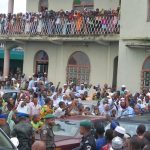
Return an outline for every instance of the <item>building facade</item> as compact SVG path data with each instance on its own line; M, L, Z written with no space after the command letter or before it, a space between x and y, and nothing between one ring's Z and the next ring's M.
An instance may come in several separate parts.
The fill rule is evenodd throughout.
M121 24L120 33L119 49L119 53L118 74L118 85L125 84L130 90L135 92L140 90L141 89L146 88L150 89L150 50L150 40L150 24L149 20L150 10L150 1L148 0L131 0L133 1L127 0L122 0L121 5L121 21L120 19Z
M11 48L15 41L17 46L22 46L24 50L24 57L23 72L28 76L32 75L35 72L47 72L49 80L54 82L55 84L60 81L62 83L74 81L78 83L85 82L91 83L94 85L98 83L102 84L107 83L111 86L115 87L116 85L118 89L124 83L131 92L135 92L145 88L150 89L150 46L149 42L150 36L150 32L149 28L150 22L150 0L121 0L86 0L87 4L83 1L63 0L27 0L27 12L36 12L44 10L48 10L61 11L59 10L69 11L73 9L86 9L95 9L97 8L107 10L111 9L111 10L119 8L120 6L121 14L116 27L120 29L120 32L110 33L108 31L106 35L101 29L101 33L87 34L83 33L79 35L73 35L69 36L65 34L52 36L47 35L41 36L30 35L25 37L22 36L13 38L13 43L9 42ZM8 64L5 60L3 65L8 67ZM78 1L81 5L79 7Z
M68 11L72 10L74 6L72 5L77 4L76 1L81 1L81 4L84 8L85 7L89 5L91 6L91 3L94 3L92 4L94 9L99 8L100 10L103 9L115 9L119 6L120 0L61 0L62 1L58 0L38 0L30 1L32 0L27 0L26 6L27 10L27 12L36 12L41 11L41 7L46 8L48 10L60 11L61 10L67 11L68 9ZM83 4L82 2L83 1Z

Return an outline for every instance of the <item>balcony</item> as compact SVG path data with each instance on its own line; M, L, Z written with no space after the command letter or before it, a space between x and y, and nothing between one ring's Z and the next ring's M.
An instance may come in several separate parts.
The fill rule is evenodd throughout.
M108 41L118 41L119 39L120 27L119 21L120 22L118 14L103 14L98 16L94 16L90 17L82 15L78 15L73 18L69 18L65 16L53 18L53 17L46 18L36 14L35 13L34 17L26 18L12 19L14 18L8 19L4 18L0 15L0 40L6 40L11 41L16 40L29 41L53 41L51 40L58 41L90 41L101 41L99 40Z

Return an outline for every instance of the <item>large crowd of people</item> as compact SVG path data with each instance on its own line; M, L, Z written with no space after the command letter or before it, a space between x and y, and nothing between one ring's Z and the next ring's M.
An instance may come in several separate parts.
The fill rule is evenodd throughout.
M114 119L121 118L129 117L133 117L137 115L142 115L145 113L150 112L150 90L145 90L133 94L129 91L125 85L121 85L121 89L115 90L110 87L106 84L103 86L98 85L94 86L85 82L79 84L73 82L66 84L60 87L61 83L59 81L58 85L54 85L53 82L48 81L46 72L42 74L35 74L27 78L24 74L17 79L17 76L12 76L6 77L4 81L1 81L1 91L5 90L14 89L19 92L18 94L14 94L9 97L1 95L0 100L0 127L6 132L8 136L16 135L18 132L14 131L18 122L17 118L20 116L28 117L28 121L32 124L30 124L36 133L40 133L42 128L44 124L43 118L46 119L48 115L53 115L58 118L64 119L68 116L80 115L84 116L88 115L97 116L101 116L110 117ZM113 141L117 143L118 140L122 142L122 140L118 137L115 139L111 139L112 135L110 135L112 131L107 131L105 134L106 138L108 141L108 145L112 144L113 146ZM133 143L138 140L137 137L131 137ZM26 132L25 136L29 136L26 134L31 134L31 129L30 132ZM88 105L84 106L84 102L88 102ZM143 138L143 134L138 136ZM101 135L101 131L98 131L99 133ZM134 150L133 148L128 150ZM22 126L27 127L24 125L20 125ZM107 148L102 148L104 150ZM96 104L94 103L96 100Z
M83 11L78 11L74 10L70 11L65 11L61 10L57 12L53 11L54 10L49 11L37 12L39 13L28 12L25 14L21 13L15 14L0 14L0 35L6 34L7 35L21 34L28 35L36 34L37 35L50 35L48 36L55 35L90 35L95 34L99 35L104 34L102 35L111 34L115 34L119 33L120 23L120 18L119 9L115 10L102 10L96 9L95 11L87 10L86 9Z

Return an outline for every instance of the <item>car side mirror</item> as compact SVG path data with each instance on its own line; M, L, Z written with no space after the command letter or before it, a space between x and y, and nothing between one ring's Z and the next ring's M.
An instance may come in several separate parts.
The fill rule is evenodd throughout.
M13 143L16 148L17 148L19 144L19 140L15 137L14 137L10 139L12 143Z

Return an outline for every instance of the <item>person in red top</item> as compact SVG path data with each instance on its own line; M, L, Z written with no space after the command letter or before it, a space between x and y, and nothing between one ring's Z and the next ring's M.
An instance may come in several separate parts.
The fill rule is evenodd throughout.
M106 142L108 143L99 150L110 150L110 148L112 144L113 134L113 130L111 129L107 129L105 134Z

